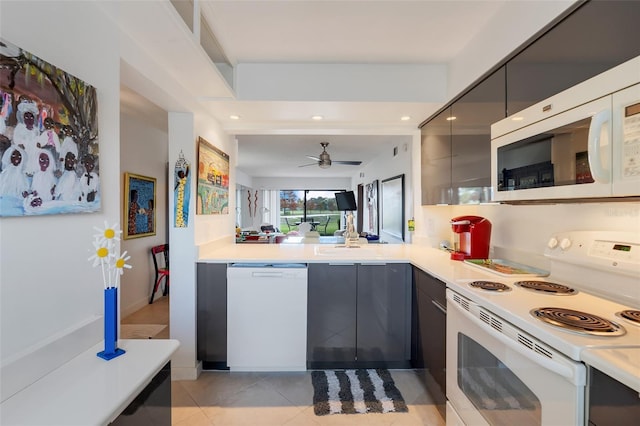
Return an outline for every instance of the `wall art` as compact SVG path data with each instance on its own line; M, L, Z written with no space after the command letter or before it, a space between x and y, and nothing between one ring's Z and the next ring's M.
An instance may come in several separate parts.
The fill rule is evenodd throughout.
M152 177L148 177L130 173L124 173L124 182L123 223L127 223L124 229L124 239L128 239L156 235L156 214L155 210L156 190L156 179Z
M0 38L0 216L22 216L93 212L99 211L101 206L100 171L98 141L97 94L95 88L70 74L5 40Z
M379 213L378 194L378 188L379 184L378 180L374 180L374 181L366 185L366 195L368 218L368 232L378 236L379 230L379 224L378 217Z
M202 138L198 137L198 165L197 198L196 213L204 215L217 214L228 214L229 210L229 156Z
M382 180L381 191L381 231L404 241L404 227L405 219L404 206L405 202L404 195L404 174Z
M184 228L188 227L189 210L190 202L190 183L191 179L190 172L190 164L185 158L183 152L181 151L175 165L174 172L174 179L175 183L174 188L174 227L179 228Z

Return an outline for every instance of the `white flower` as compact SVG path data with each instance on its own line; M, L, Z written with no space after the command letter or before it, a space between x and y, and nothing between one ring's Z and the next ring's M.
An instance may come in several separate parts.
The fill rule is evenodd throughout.
M95 249L94 254L87 260L94 262L92 266L95 267L101 264L107 263L109 262L110 252L108 247L102 244L97 240L93 242L93 244Z
M109 241L120 241L119 235L123 232L118 229L118 224L116 223L110 227L108 226L108 222L105 220L103 229L96 227L93 228L100 233L94 235L94 238L101 243Z
M120 277L124 272L124 269L130 269L133 267L126 262L130 259L126 251L120 255L116 242L120 240L119 236L122 231L118 227L116 222L110 228L106 220L103 228L93 227L99 233L94 235L94 254L87 259L93 262L93 267L100 265L102 270L102 276L105 289L113 287L119 287Z
M132 257L130 256L125 256L127 255L127 251L125 251L121 256L116 259L115 263L115 267L120 276L124 273L124 269L130 269L133 267L130 265L125 263Z

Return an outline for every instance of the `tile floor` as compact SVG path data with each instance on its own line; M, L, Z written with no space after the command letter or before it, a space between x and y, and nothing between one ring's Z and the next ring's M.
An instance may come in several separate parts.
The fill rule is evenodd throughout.
M408 413L364 414L315 416L312 405L313 391L310 372L246 373L219 371L204 371L196 381L172 381L172 425L177 426L266 426L363 425L386 426L412 426L416 425L441 426L445 423L425 389L415 370L392 370L391 373L409 408ZM122 323L135 324L168 324L168 297L162 297L131 315L122 319ZM153 338L169 338L168 327Z

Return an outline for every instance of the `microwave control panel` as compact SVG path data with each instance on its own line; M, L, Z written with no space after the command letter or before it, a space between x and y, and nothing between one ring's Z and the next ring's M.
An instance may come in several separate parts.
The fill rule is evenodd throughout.
M640 102L625 107L623 117L623 143L622 174L624 178L635 178L640 176Z

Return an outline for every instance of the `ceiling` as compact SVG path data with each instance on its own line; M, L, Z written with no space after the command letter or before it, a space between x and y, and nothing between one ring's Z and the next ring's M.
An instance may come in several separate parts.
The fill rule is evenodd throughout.
M167 77L173 72L186 92L190 92L198 105L217 119L228 133L237 135L239 153L237 167L252 177L323 176L351 176L357 168L336 165L324 170L317 167L297 167L308 162L307 155L317 156L321 152L320 141L330 141L328 150L333 160L362 160L364 165L382 151L406 142L408 135L416 132L418 125L450 99L447 89L448 66L479 33L484 32L504 5L514 4L514 0L317 1L297 0L226 1L200 0L201 12L229 63L236 70L233 87L225 84L218 71L202 69L215 68L199 47L193 52L180 41L190 32L167 2L122 2L117 20L122 29L136 40L155 61L162 64ZM279 67L280 73L253 86L248 78L257 64L264 68ZM192 70L193 78L184 78L184 69ZM323 115L323 120L313 121L311 115ZM369 75L381 76L378 80L366 81ZM341 92L332 93L336 81ZM304 80L306 73L317 77ZM411 92L423 92L417 99ZM304 86L293 86L301 79ZM322 79L330 73L333 79ZM401 116L411 117L401 122Z

